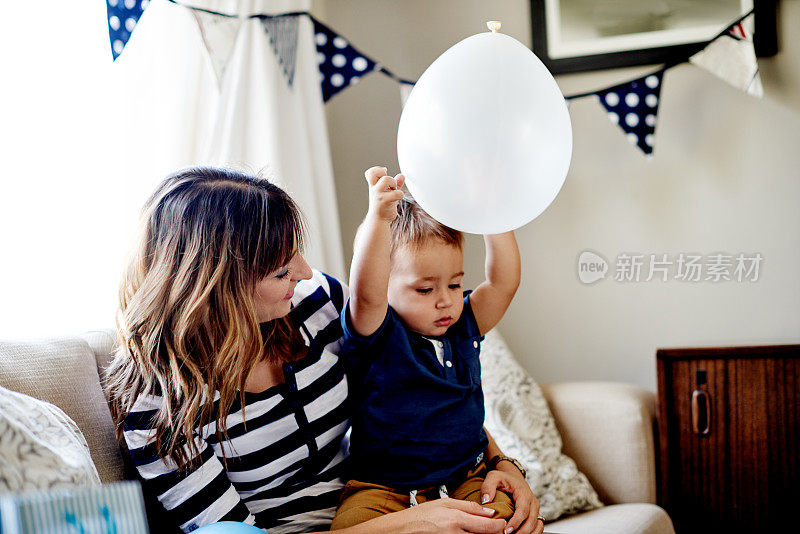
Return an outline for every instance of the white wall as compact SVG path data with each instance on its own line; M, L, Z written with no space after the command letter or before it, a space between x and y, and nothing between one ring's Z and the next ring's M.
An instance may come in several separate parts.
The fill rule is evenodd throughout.
M523 259L523 281L515 301L499 328L525 366L540 381L595 379L626 381L655 390L655 350L659 347L731 345L799 342L800 334L800 208L800 40L789 24L800 20L800 0L782 0L780 15L781 54L760 61L766 95L762 101L741 93L706 72L686 64L666 72L659 111L654 158L648 162L609 121L602 107L592 98L578 100L571 105L574 139L573 163L562 192L544 214L517 232ZM531 46L529 2L521 1L317 0L314 12L359 48L403 77L416 79L437 56L455 42L485 29L485 20L502 20L504 32ZM372 74L326 104L346 259L350 261L354 231L367 207L362 170L381 162L397 173L396 130L401 110L397 85L381 74ZM613 266L618 253L667 254L761 253L763 259L758 282L617 282L610 278L587 287L577 277L576 257L587 248L603 254ZM636 68L561 76L556 79L566 95L607 87L652 69ZM483 252L480 238L470 237L465 261L470 283L477 283L482 275Z

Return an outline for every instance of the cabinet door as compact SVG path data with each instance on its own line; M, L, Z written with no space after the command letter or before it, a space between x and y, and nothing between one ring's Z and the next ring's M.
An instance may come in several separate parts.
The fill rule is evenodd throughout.
M659 501L672 516L678 534L720 532L784 532L787 525L793 525L788 531L800 531L797 511L800 502L800 345L758 347L658 350L658 360L660 468ZM697 389L706 389L708 398L708 431L704 433L705 421L697 423L698 411L702 420L702 410L692 406L692 394ZM707 384L698 386L697 371L705 371Z
M800 454L798 407L799 366L797 359L781 358L744 358L728 360L728 374L730 395L728 445L730 480L728 511L733 525L748 525L757 531L781 531L779 527L794 524L790 531L800 531L800 519L796 518L800 502L800 470L797 465Z
M672 517L676 530L680 534L695 532L715 532L720 525L726 523L725 505L730 487L727 477L726 439L727 429L726 407L728 403L725 361L697 359L683 360L659 360L659 424L661 447L661 503ZM698 386L697 380L698 370L705 373L706 383ZM705 398L694 395L695 389L705 393Z

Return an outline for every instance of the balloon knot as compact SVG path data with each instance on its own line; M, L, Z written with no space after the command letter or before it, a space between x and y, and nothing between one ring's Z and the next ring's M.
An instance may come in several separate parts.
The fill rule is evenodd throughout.
M493 33L497 33L501 28L502 23L499 21L489 21L486 23L489 30Z

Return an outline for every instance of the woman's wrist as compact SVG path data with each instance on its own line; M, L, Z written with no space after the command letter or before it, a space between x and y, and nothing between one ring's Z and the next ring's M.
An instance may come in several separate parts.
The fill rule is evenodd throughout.
M403 520L405 510L399 512L382 515L359 524L337 531L345 534L412 534L416 532L413 528L408 528L408 521Z

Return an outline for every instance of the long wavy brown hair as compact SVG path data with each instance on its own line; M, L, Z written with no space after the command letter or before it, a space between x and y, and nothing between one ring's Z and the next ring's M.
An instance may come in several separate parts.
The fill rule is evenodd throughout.
M265 359L276 361L298 358L305 350L301 336L287 317L259 325L255 309L254 288L258 281L288 263L303 240L303 221L298 207L284 191L265 179L224 168L193 167L168 175L143 208L139 238L122 280L117 321L119 347L105 377L118 440L123 441L123 421L141 395L161 396L163 400L152 422L159 454L185 469L199 453L192 432L215 419L218 435L227 437L224 421L235 399L243 394L246 379L254 364ZM218 391L219 403L215 414L214 399Z

